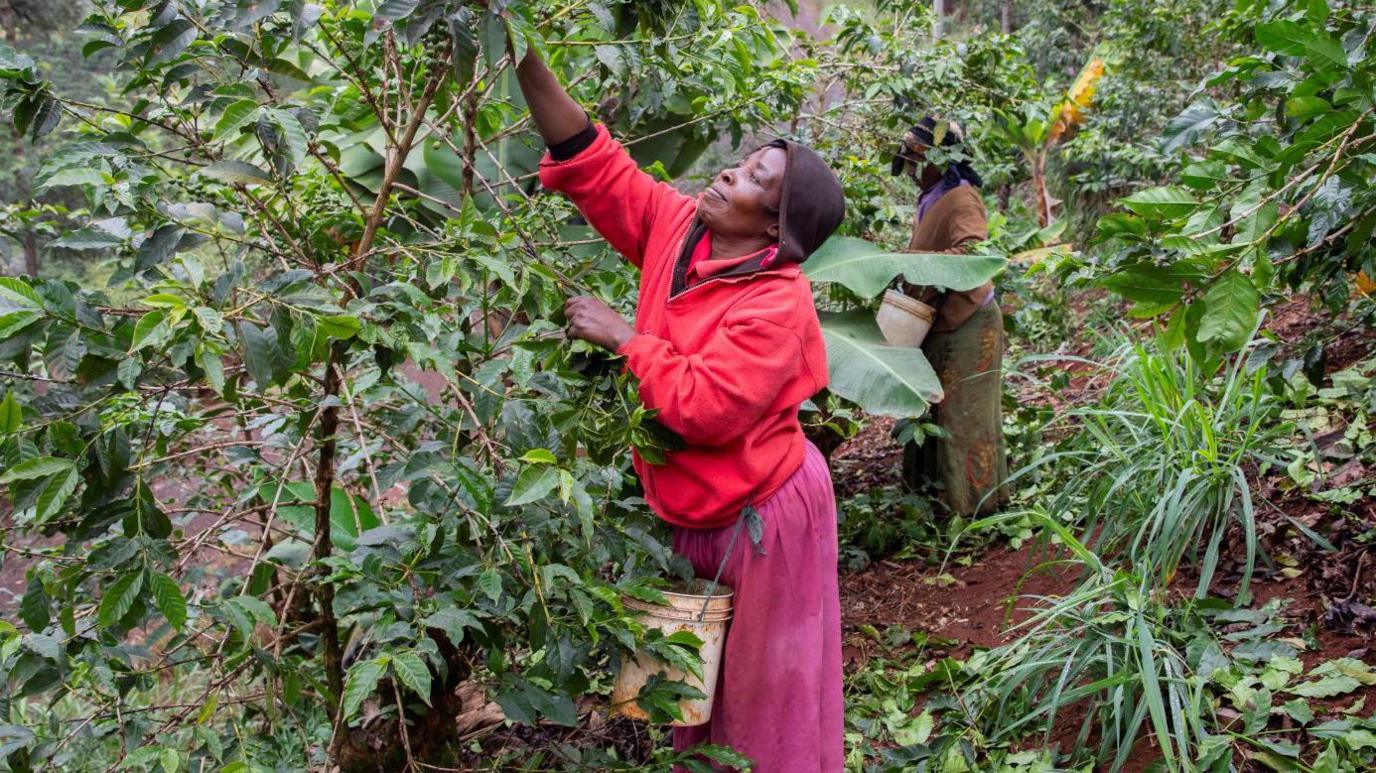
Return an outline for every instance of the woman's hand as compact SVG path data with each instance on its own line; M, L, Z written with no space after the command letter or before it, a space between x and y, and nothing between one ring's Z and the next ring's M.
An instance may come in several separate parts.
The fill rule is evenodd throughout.
M567 333L570 338L583 339L615 352L634 336L635 332L631 325L605 303L597 298L589 296L580 296L569 299L566 303L565 312L567 323Z

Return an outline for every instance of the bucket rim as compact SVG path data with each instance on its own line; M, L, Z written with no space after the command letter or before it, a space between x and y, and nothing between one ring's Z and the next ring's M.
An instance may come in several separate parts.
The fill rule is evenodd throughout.
M936 309L930 305L893 289L889 289L885 292L882 303L900 310L925 322L931 322L935 317Z
M656 589L668 599L682 599L693 600L699 603L706 599L717 601L724 599L728 600L734 598L734 590L729 586L718 582L711 594L689 592L684 590L662 589ZM711 586L711 581L699 579L692 582L692 588L705 588ZM654 604L656 603L641 600L627 593L621 593L622 600L633 600L646 604Z
M730 615L734 607L731 597L723 596L714 596L709 599L705 605L701 601L704 597L683 597L678 604L671 603L667 605L644 601L631 597L622 597L622 603L627 608L651 614L672 613L689 613L695 618L705 610L707 616L722 614Z

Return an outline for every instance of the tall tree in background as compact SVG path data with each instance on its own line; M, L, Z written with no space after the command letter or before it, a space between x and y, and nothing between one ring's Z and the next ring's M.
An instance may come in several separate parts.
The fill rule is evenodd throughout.
M90 7L86 0L0 0L0 25L4 27L5 43L15 49L50 48L54 33L72 27ZM35 159L34 146L37 140L26 142L22 133L16 132L12 136L13 146L8 153L0 153L12 166L14 189L3 196L4 202L16 205L19 213L32 213L39 202L34 198L32 186ZM0 233L11 238L18 244L24 255L24 273L31 277L37 277L39 272L39 237L28 214L4 218ZM59 46L67 40L64 36Z
M18 33L21 29L31 37L38 36L46 37L54 31L66 29L80 19L83 14L89 10L89 3L84 0L0 0L0 23L4 26L7 43L14 47L18 42Z

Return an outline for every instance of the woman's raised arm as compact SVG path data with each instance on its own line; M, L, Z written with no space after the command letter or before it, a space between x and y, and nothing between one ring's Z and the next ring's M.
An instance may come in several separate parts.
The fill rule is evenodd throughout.
M688 217L692 210L692 200L642 171L621 145L613 140L604 126L593 126L584 110L569 96L558 79L535 53L528 54L517 69L518 81L540 135L549 147L549 154L541 161L540 178L545 188L565 193L595 230L634 264L644 269L650 235L657 218L666 212Z
M516 69L517 79L529 107L530 113L539 133L547 145L553 146L570 139L587 128L589 124L588 114L569 95L557 78L533 49L525 57Z

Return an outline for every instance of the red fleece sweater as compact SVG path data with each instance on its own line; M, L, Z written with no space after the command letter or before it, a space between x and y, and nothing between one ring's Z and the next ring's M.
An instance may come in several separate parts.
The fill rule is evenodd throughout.
M644 173L600 124L595 142L569 160L557 161L546 155L539 167L542 184L569 196L590 224L616 249L642 270L634 337L621 348L629 368L639 379L643 404L658 411L657 420L681 436L688 447L668 454L665 465L650 465L636 455L634 461L651 508L664 520L683 527L715 528L734 523L747 503L766 500L801 466L805 439L798 418L799 405L827 385L826 352L809 282L796 264L773 264L752 273L721 275L760 254L728 260L701 260L692 265L694 282L671 296L674 272L695 217L696 201Z

